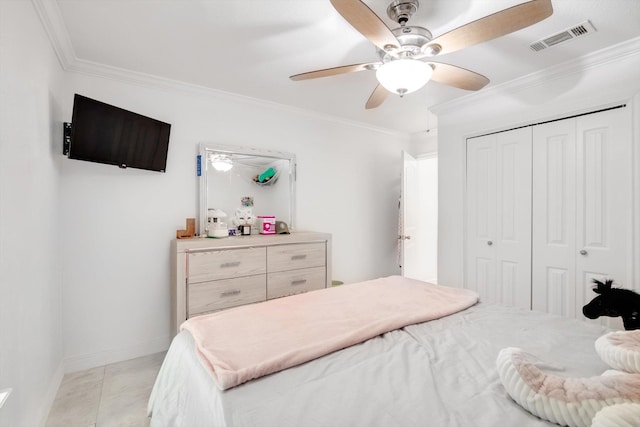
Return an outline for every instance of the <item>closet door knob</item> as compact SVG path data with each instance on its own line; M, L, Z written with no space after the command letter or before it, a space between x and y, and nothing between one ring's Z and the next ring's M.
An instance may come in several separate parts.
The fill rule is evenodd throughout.
M491 246L492 244L493 246L493 242L489 240L488 242L487 240L487 245Z
M579 251L580 254L584 256L588 254L589 253L585 250L583 249Z

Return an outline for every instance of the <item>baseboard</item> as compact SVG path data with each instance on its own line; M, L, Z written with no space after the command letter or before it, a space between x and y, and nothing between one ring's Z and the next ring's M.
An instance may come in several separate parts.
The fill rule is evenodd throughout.
M64 374L64 363L65 362L61 361L58 366L53 376L50 381L45 395L43 401L41 408L40 420L38 426L45 427L49 413L52 407L58 391L60 387Z
M64 361L64 373L74 372L123 361L164 351L168 349L170 341L169 337L164 337L142 342L136 345L128 347L106 350L95 353L66 357Z

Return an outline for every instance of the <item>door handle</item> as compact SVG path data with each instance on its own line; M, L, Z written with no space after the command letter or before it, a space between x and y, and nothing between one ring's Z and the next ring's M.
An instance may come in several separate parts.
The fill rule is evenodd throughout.
M585 250L583 249L579 251L580 254L584 256L585 256L589 253Z
M408 236L403 235L399 235L398 238L398 240L410 240L411 238L411 236L407 235Z
M490 240L486 242L488 243L487 244L488 246L492 246L493 244L494 243Z

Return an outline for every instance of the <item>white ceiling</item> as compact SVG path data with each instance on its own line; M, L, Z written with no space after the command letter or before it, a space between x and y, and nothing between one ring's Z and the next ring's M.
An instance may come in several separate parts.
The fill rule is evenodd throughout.
M364 104L376 85L375 72L367 71L312 80L292 82L288 76L306 71L378 60L374 46L348 24L333 8L328 0L51 0L48 11L54 10L63 23L57 31L67 32L71 47L67 53L75 62L101 64L331 115L377 127L414 133L427 129L427 109L470 93L431 82L419 91L401 98L392 95L377 109L365 111ZM554 15L533 26L492 41L439 57L439 61L463 67L487 76L491 81L489 88L640 36L640 0L553 0ZM437 36L460 25L523 2L523 0L421 0L420 8L409 24L424 26ZM598 32L537 52L528 49L530 43L582 23L589 19ZM365 0L367 4L393 29L396 25L385 15L389 0Z

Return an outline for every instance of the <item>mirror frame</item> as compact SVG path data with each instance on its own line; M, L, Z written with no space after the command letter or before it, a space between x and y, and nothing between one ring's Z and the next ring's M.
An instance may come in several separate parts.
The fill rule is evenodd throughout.
M209 185L208 173L210 166L207 160L209 152L213 152L227 154L236 154L260 157L276 160L281 159L288 160L290 165L288 173L289 177L289 218L285 221L292 233L295 227L295 187L297 167L295 154L291 153L253 148L202 142L199 145L197 172L199 179L199 193L198 226L197 234L202 236L206 226L208 204L207 200Z

